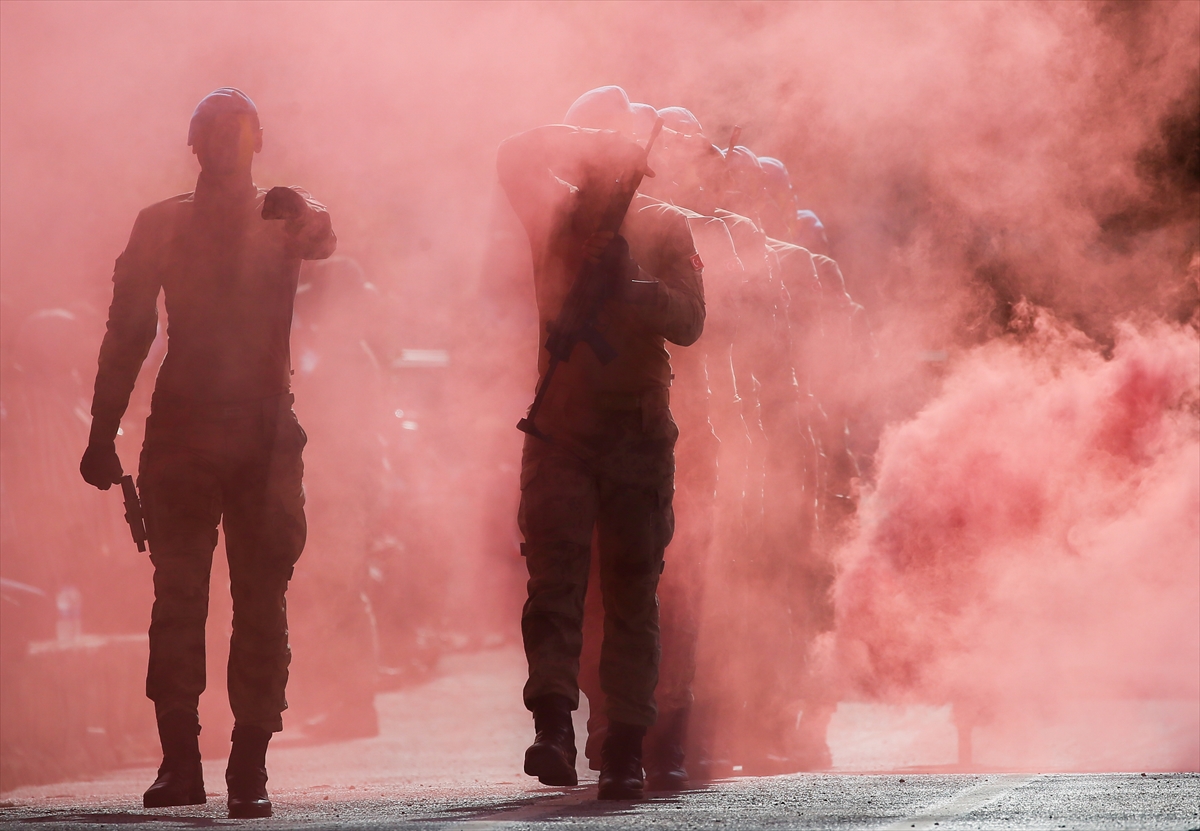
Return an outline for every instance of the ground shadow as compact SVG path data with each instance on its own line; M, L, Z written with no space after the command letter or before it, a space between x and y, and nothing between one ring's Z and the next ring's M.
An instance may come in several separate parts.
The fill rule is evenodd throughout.
M212 817L205 817L167 814L155 815L136 813L115 812L113 813L86 813L56 814L23 818L17 821L24 823L64 824L73 826L143 824L157 823L162 824L176 824L194 828L230 826L238 824Z
M425 821L436 823L451 823L467 821L545 821L559 819L579 819L613 817L634 813L641 807L649 805L669 805L680 801L689 794L708 790L708 784L699 785L680 791L649 792L644 800L612 801L601 801L596 798L596 786L592 784L575 788L479 806L466 806L446 809L439 815L427 817Z

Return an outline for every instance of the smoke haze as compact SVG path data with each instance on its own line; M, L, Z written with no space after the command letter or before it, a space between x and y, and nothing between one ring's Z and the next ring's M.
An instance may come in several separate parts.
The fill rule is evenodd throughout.
M361 571L379 631L404 630L404 647L372 646L386 666L419 675L426 650L515 640L524 579L515 525L522 416L535 384L536 318L525 241L495 186L495 147L510 134L559 119L581 91L619 83L636 102L691 108L718 145L740 124L743 145L787 162L802 205L822 217L851 294L868 309L879 357L868 366L838 367L864 436L884 436L864 475L859 517L838 557L837 629L827 640L830 682L843 696L894 703L953 703L983 722L1036 706L1049 714L1081 698L1178 699L1200 708L1200 448L1197 443L1200 260L1200 3L509 3L501 4L4 2L0 9L0 319L4 399L3 576L57 595L67 585L81 588L84 632L144 632L151 600L150 565L130 544L115 495L88 489L77 473L115 260L140 208L194 187L197 167L185 138L194 104L214 87L239 86L257 103L266 135L254 174L259 185L300 184L331 209L342 262L301 276L314 286L348 273L355 290L296 310L297 413L309 431L314 517L355 500L355 556L346 564L316 532L296 572ZM293 683L296 718L320 693L319 640L339 627L298 627ZM117 448L128 471L136 459L162 339L143 370ZM1200 769L1195 724L1172 734L1172 766ZM368 389L374 411L339 428L348 389ZM707 614L721 620L749 610L719 608L725 593L710 587ZM338 445L340 431L368 438L375 450ZM209 648L225 626L215 590ZM219 652L210 658L209 690L223 688ZM295 621L317 586L296 588ZM772 642L738 645L787 661ZM300 357L312 347L311 381Z
M1200 448L1196 420L1200 352L1195 332L1158 326L1146 332L1122 329L1111 360L1104 359L1076 333L1042 316L1026 341L996 340L956 360L941 396L908 422L887 432L880 448L878 485L860 507L861 535L845 548L837 593L839 664L858 693L886 700L950 703L983 722L1035 714L1049 723L1061 708L1107 699L1170 699L1193 702L1200 693L1200 635L1194 621L1200 590L1196 543L1200 524ZM1180 733L1170 752L1173 765L1194 769L1200 749L1195 729Z

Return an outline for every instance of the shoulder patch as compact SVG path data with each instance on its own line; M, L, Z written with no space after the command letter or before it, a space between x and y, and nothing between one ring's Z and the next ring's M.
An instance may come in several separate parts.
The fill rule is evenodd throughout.
M694 253L691 257L690 260L692 267L697 271L701 271L703 268L703 261L698 253Z

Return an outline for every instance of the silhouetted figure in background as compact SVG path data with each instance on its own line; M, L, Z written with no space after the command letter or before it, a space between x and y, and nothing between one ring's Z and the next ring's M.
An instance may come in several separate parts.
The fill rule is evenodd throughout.
M521 625L530 672L523 699L533 714L538 737L526 753L525 770L546 784L575 785L575 738L570 714L578 705L578 678L584 609L593 537L596 532L605 620L600 672L610 725L603 748L599 792L601 799L637 798L643 793L642 739L657 716L654 697L660 651L656 591L665 548L673 535L674 446L678 433L667 402L672 372L664 340L687 346L700 336L705 316L700 264L685 217L676 209L643 196L635 196L617 236L598 231L598 216L611 201L618 176L645 164L642 148L629 138L635 117L623 89L608 87L588 92L573 105L565 120L575 125L544 126L506 140L497 154L500 180L530 239L543 338L547 335L586 257L609 286L597 323L617 357L604 364L588 346L578 346L557 371L535 425L552 440L529 435L523 447L520 520L530 581ZM540 351L540 372L547 371L549 352Z
M168 351L158 374L139 467L139 481L155 574L147 694L154 702L164 758L156 781L143 797L146 808L205 803L198 742L198 700L205 687L205 625L211 564L220 524L224 529L234 607L227 687L235 721L227 773L230 817L270 816L265 755L272 734L281 730L289 661L285 592L306 539L301 453L307 439L291 408L289 336L301 260L330 257L337 245L327 210L298 188L258 189L250 176L253 158L263 145L255 104L241 91L224 87L203 98L192 116L188 141L202 166L195 190L143 209L115 269L113 298L96 378L89 443L79 469L87 482L105 491L123 475L113 441L140 368L156 333L158 294L163 291L168 319Z
M799 208L800 203L786 166L780 160L762 155L758 160L765 175L765 194L770 198L763 201L760 212L764 229L771 238L801 246L813 254L830 256L830 247L823 223L813 211Z
M792 342L798 335L792 320L792 301L771 251L764 225L774 206L767 187L768 175L755 153L740 144L725 151L725 171L712 182L720 208L714 213L727 223L746 274L738 298L738 325L733 347L737 377L737 392L753 442L744 494L745 543L723 551L733 592L743 592L746 614L731 625L746 644L776 643L775 655L753 648L731 654L731 665L741 671L740 707L729 745L748 773L777 773L789 770L800 666L796 653L797 564L805 559L813 541L814 493L806 486L815 463L815 449L801 409L801 387L793 362Z
M763 218L792 216L797 220L780 228L782 234L768 240L774 263L788 296L792 336L792 361L801 391L803 426L816 452L805 479L806 509L814 523L808 546L796 550L791 566L792 623L796 661L800 668L797 682L802 709L798 722L793 711L787 716L797 726L789 751L788 770L818 770L830 767L832 760L825 733L836 706L835 686L818 654L819 636L834 629L832 588L835 576L833 554L840 545L856 508L856 481L862 477L851 441L863 436L855 421L863 403L855 399L857 378L875 357L866 311L849 296L838 264L826 255L829 246L819 219L810 211L799 211L786 166L774 158L762 157L758 160L767 174Z

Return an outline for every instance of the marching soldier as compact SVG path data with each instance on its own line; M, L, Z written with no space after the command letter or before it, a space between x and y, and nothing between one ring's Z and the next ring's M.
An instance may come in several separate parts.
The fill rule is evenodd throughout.
M529 236L542 335L548 336L585 261L591 261L590 275L606 281L607 291L593 328L616 353L604 362L597 350L578 343L547 388L523 449L519 521L530 580L521 624L530 673L523 699L533 714L537 735L525 758L525 772L550 785L576 785L576 749L571 713L578 705L578 679L584 604L595 532L605 619L599 672L610 726L601 753L600 799L638 798L643 794L642 739L657 715L654 697L660 650L656 593L665 548L673 536L674 444L679 433L668 406L671 368L665 341L688 346L701 335L705 314L701 267L685 217L677 209L644 196L634 195L617 233L600 228L597 220L634 172L647 173L644 148L631 140L635 117L623 89L606 86L583 95L568 111L565 124L537 128L504 141L497 156L500 181ZM550 365L549 351L541 351L539 369L544 376Z
M167 353L158 374L139 467L139 482L154 569L155 600L151 620L147 695L154 703L164 758L157 779L143 797L147 808L205 803L199 748L198 700L205 687L205 631L211 563L220 525L224 529L234 607L227 685L235 722L227 772L230 817L270 817L265 756L271 735L281 730L290 658L285 593L306 538L301 453L307 439L291 408L289 339L300 261L330 257L337 243L326 208L298 188L258 188L250 170L264 139L256 107L242 91L222 87L201 100L192 117L187 140L202 167L195 190L143 209L114 271L114 292L96 378L89 443L79 469L87 482L105 491L123 475L113 441L141 366L156 334L158 295L163 292L169 320Z

